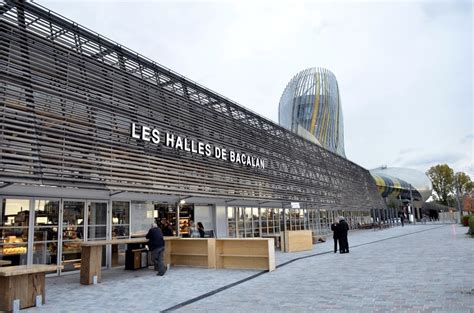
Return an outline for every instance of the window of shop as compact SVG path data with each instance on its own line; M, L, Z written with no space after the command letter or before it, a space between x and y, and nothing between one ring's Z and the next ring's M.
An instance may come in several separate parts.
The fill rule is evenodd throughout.
M116 239L125 238L129 238L130 232L130 202L126 201L112 201L112 239L118 238Z
M228 237L233 238L237 237L236 236L236 208L232 207L227 207L227 219L228 227L227 225L228 233Z
M112 239L118 239L129 238L130 234L130 201L112 201ZM125 256L127 245L123 244L119 245L111 245L111 266L114 267L121 266L125 265Z
M190 222L193 221L195 225L198 222L194 220L194 204L180 204L179 220L176 219L177 211L177 204L158 203L154 203L154 209L155 211L154 216L162 227L167 221L170 225L173 231L173 235L176 235L176 224L179 223L179 228L180 236L185 237L189 237L189 230Z
M261 210L262 230L261 232L263 236L264 235L275 234L279 234L281 231L282 209L274 208L262 208Z
M33 249L33 264L57 264L58 260L58 250L59 228L60 204L60 200L35 200L34 205L34 226Z
M0 216L1 214L0 229L0 259L10 261L12 265L26 265L28 261L27 257L28 247L28 241L30 217L30 200L24 199L3 199L2 202Z
M84 220L85 202L81 201L64 201L63 206L62 240L62 250L61 263L64 267L62 272L66 272L80 269L81 255L81 242L83 242L85 237L84 224Z
M295 230L305 230L304 211L303 209L287 209L286 211L285 209L286 219L286 229L294 231Z

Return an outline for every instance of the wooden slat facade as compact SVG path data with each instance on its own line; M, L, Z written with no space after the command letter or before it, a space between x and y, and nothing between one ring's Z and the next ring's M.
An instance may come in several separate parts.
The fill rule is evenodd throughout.
M367 170L296 135L270 121L138 54L55 14L36 4L8 0L1 2L0 95L0 182L7 183L38 185L161 194L270 201L303 202L310 207L334 209L356 210L385 207L371 176ZM167 147L162 143L143 142L130 136L131 123L159 129L161 133L169 133L265 159L265 169L255 168Z

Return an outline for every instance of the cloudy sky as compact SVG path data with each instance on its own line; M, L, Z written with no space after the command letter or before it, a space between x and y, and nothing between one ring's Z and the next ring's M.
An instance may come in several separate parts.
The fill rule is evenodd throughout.
M326 67L337 76L342 101L345 127L345 150L348 158L368 169L382 165L407 167L425 171L432 165L447 163L456 171L464 171L474 179L473 41L473 5L470 0L436 1L310 1L141 1L52 1L40 0L36 2L145 56L233 100L243 106L277 123L279 99L288 81L299 71L312 67Z

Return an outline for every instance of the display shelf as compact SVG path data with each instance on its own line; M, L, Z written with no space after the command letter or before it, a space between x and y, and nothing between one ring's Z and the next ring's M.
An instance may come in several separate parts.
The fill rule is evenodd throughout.
M179 220L179 230L181 235L185 235L189 234L188 230L189 224L189 218L185 218L181 217Z
M173 266L189 266L198 267L215 268L215 238L176 238L175 240L166 240L165 257L165 261Z
M207 257L208 255L207 253L203 254L205 253L200 254L196 253L170 253L170 255L174 255L187 256L198 256Z
M236 254L221 254L218 256L227 257L234 257L251 258L268 258L268 255L254 255Z
M271 238L229 238L225 239L216 239L216 268L261 269L271 271L275 270L275 259L274 240Z

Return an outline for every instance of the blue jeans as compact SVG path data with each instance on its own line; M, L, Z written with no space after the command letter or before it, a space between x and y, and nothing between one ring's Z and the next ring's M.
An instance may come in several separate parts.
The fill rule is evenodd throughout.
M166 271L167 270L163 260L164 252L165 248L163 247L154 249L151 251L152 259L154 263L154 269L156 272L157 270L159 275L164 275Z

